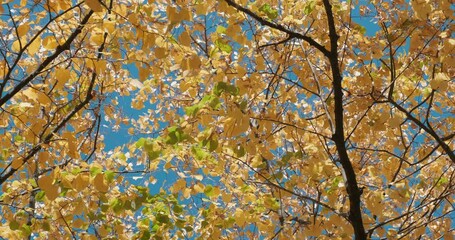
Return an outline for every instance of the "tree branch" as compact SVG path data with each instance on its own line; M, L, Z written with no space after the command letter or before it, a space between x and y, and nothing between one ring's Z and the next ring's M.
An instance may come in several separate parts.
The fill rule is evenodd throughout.
M250 10L246 8L241 6L232 0L223 0L229 5L253 18L263 25L276 29L288 34L288 38L295 38L300 39L308 43L320 51L326 56L328 57L331 53L323 46L310 37L290 30L282 25L272 22L266 20Z
M356 174L349 158L345 144L344 128L343 123L344 119L343 112L343 97L342 80L343 80L339 66L338 57L338 46L337 42L339 37L337 34L331 5L329 0L323 0L324 7L326 12L329 29L329 34L331 46L330 47L330 53L328 56L331 66L332 72L335 107L335 134L333 134L332 139L335 142L340 162L344 171L346 179L346 187L349 199L349 220L354 229L355 239L362 240L367 238L367 236L363 224L361 208L361 202L360 198L361 194L356 178Z
M44 69L55 59L63 52L70 49L71 44L75 39L82 31L88 21L94 12L90 11L84 18L76 29L68 38L63 44L58 46L53 54L49 56L39 65L37 69L17 85L13 89L0 99L0 107L2 106L18 93L20 91L24 89L34 78L40 74L43 69Z

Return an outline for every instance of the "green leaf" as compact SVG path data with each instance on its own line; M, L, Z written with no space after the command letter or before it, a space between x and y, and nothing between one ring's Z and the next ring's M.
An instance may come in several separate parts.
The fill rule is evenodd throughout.
M147 240L151 239L151 235L150 231L146 230L142 231L142 234L140 239L143 240Z
M223 92L228 93L231 95L238 95L239 91L239 87L238 89L235 85L233 85L223 82L219 82L214 86L213 91L213 92L216 96L220 96Z
M215 196L214 195L214 189L212 185L207 185L204 190L204 193L209 197Z
M239 158L244 156L245 154L245 150L243 146L236 146L238 147L234 149L234 152L236 156L237 157Z
M365 27L360 25L356 25L355 28L355 29L361 33L363 35L365 35L366 31L366 28Z
M39 191L35 196L36 201L41 202L43 201L45 194L45 192L43 191Z
M15 135L14 140L14 142L20 143L23 142L23 138L19 135Z
M201 160L207 158L210 154L205 151L201 148L196 146L193 146L191 150L194 155L195 155L196 159Z
M91 166L90 171L91 176L95 176L100 173L102 173L102 169L101 169L97 167L92 167Z
M19 229L20 226L18 222L17 221L13 221L9 223L9 226L11 230L15 230Z
M242 101L239 105L239 108L243 111L245 111L248 105L247 99L246 101L245 99L243 100Z
M149 160L154 160L160 157L161 153L161 151L151 151L147 152L147 154Z
M442 177L438 180L437 185L439 187L443 185L444 185L449 182L449 179L446 177L444 176Z
M212 152L216 150L218 146L218 141L216 140L209 140L207 146L210 152Z
M38 186L35 179L29 179L29 182L31 186L35 188L38 187Z
M60 196L65 197L69 190L69 188L62 187L61 189L62 189L59 195Z
M76 175L80 173L81 171L82 173L82 169L78 167L75 167L75 168L71 170L71 173L74 175Z
M105 176L109 183L111 183L115 177L115 173L112 171L109 170L105 171Z
M175 223L175 225L179 228L183 228L185 225L186 221L181 219L177 219Z
M170 219L168 215L159 213L158 215L157 213L156 219L159 223L163 223L166 224L170 222Z
M225 41L221 39L219 39L215 41L215 46L219 48L222 52L228 53L228 54L232 52L232 47Z
M159 230L159 225L155 224L152 226L151 232L155 232Z
M145 138L140 138L135 144L136 148L140 148L143 147L146 140Z
M107 204L103 203L105 204L101 204L100 207L100 208L102 212L107 212L109 210L109 206L111 205Z
M308 15L312 13L311 12L314 10L316 3L316 1L311 1L305 5L304 8L304 14Z
M196 116L197 112L202 108L197 104L189 107L187 107L183 110L185 110L186 115L193 116L193 117Z
M165 141L166 144L174 145L175 144L183 141L189 139L189 135L184 133L182 129L181 128L176 126L173 126L168 128L168 135Z
M111 206L114 212L117 213L121 212L124 208L123 209L124 205L122 201L118 199L114 199L112 203L111 202Z
M218 97L212 96L212 97L209 102L209 106L213 109L219 109L221 107L221 103Z
M182 213L183 211L183 207L179 205L174 205L173 207L173 211L176 213Z
M24 236L30 236L32 231L30 226L26 225L28 224L23 224L21 227L21 231Z
M268 16L267 17L273 20L277 18L278 16L278 11L274 9L268 4L263 4L259 9L259 11L264 13Z
M226 32L226 28L220 25L218 27L217 25L216 32L220 34L224 34Z
M49 222L46 221L42 223L42 229L45 231L50 231L50 226Z

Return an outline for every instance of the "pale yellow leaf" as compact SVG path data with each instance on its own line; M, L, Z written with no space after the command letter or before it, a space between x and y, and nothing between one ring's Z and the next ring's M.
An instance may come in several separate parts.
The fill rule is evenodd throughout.
M103 44L104 40L104 33L102 32L93 32L90 38L90 42L97 46L101 46L99 45Z
M40 38L36 38L33 42L31 42L29 46L27 48L28 53L31 55L33 55L37 53L41 46L41 40Z
M19 40L15 40L17 41L14 41L11 47L13 51L17 52L21 50L21 44Z
M136 79L131 79L130 84L134 87L138 89L142 89L144 86L142 82L141 82Z
M447 89L448 85L448 81L450 81L450 79L446 73L437 73L433 79L430 83L431 88L435 90L441 90L443 91Z

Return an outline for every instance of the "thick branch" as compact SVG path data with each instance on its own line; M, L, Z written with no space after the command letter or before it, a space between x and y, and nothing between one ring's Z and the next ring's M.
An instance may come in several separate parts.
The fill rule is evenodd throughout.
M335 133L332 137L333 141L335 142L340 162L344 171L346 179L346 184L349 200L349 220L354 229L355 237L357 239L365 239L367 238L363 223L361 209L361 200L360 202L361 193L356 180L356 174L349 158L345 144L344 128L343 123L343 103L342 80L343 80L339 66L338 59L338 47L337 42L339 38L337 34L331 5L329 0L323 0L324 5L328 21L330 42L331 43L330 52L328 57L331 65L332 72L335 107Z

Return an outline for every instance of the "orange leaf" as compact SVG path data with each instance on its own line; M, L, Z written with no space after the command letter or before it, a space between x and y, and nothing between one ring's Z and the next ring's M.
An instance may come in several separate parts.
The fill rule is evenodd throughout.
M98 1L100 0L85 0L85 2L89 7L92 11L96 12L100 12L104 9L103 8L100 2Z

